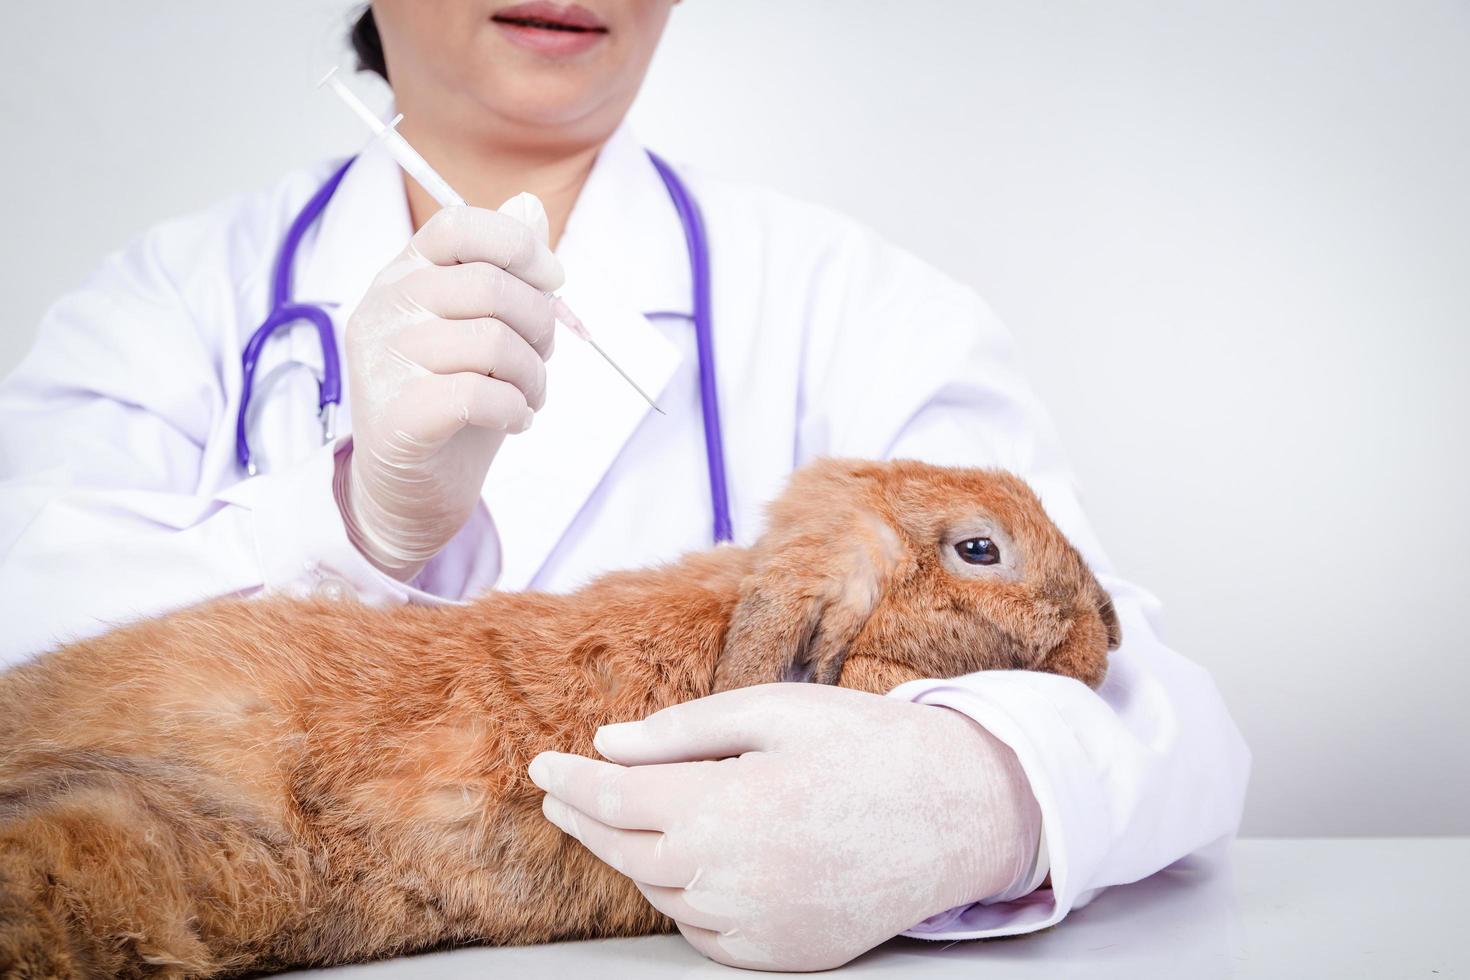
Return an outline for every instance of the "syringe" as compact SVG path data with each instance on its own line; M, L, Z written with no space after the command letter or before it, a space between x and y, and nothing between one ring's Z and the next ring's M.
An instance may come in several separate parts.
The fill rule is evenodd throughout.
M397 131L396 127L403 117L401 113L385 125L337 76L337 68L333 67L317 86L329 85L339 97L369 128L404 171L411 177L443 207L464 206L466 202ZM648 394L595 341L580 320L560 297L548 292L545 297L550 301L552 314L577 336L588 344L641 395L656 412L666 414Z

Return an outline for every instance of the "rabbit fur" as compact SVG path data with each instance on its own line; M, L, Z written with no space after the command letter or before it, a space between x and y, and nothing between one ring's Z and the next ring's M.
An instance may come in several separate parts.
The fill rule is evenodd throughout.
M0 676L0 977L211 976L363 960L451 944L516 944L666 931L670 925L631 884L545 820L525 767L543 749L590 754L596 728L725 689L784 680L809 680L882 693L907 680L1000 668L1047 670L1099 685L1119 628L1107 596L1023 481L1000 471L824 459L797 471L753 548L722 546L659 568L606 574L572 594L490 593L462 606L372 608L354 602L279 598L214 601L54 650ZM955 541L979 535L998 542L1004 565L972 568L956 559Z

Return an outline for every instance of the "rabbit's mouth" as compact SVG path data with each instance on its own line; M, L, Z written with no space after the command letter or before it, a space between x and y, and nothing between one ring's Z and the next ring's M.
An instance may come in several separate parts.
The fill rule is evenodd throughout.
M1109 651L1117 648L1121 638L1116 616L1109 602L1106 607L1100 606L1078 610L1071 618L1063 638L1028 669L1073 677L1095 689L1101 684L1107 673Z

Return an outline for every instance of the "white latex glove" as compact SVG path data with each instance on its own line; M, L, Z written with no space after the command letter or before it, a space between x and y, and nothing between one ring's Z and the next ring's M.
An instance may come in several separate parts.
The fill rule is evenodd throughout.
M473 511L491 462L507 433L524 432L545 400L545 361L552 351L554 319L544 292L562 285L563 269L547 245L547 218L538 198L522 193L495 211L466 206L441 209L415 234L401 254L381 271L348 321L345 338L351 393L353 442L347 478L337 480L338 500L350 539L374 565L403 582L408 580L454 536Z
M799 971L834 968L933 915L976 901L1024 893L1038 849L1040 811L1013 751L963 714L947 709L816 684L771 684L731 691L665 709L637 722L602 727L594 744L613 764L561 753L542 753L531 763L530 776L545 792L543 814L608 864L633 879L651 904L674 919L685 938L708 958L737 967Z

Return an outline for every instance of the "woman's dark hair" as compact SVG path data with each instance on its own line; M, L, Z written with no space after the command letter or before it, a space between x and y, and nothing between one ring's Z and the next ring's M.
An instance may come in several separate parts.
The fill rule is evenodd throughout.
M350 40L356 55L358 70L374 72L388 81L388 73L384 57L381 39L371 5L365 6L352 28L350 34Z

